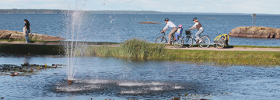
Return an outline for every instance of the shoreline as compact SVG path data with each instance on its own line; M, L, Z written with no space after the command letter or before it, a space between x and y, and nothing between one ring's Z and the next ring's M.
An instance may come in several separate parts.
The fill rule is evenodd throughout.
M121 43L92 42L88 42L87 47L81 51L75 51L77 58L81 54L88 57L112 57L125 59L144 60L156 60L177 61L200 62L210 62L214 63L218 65L222 64L223 65L240 65L263 66L276 66L280 65L280 47L258 46L232 46L228 48L218 49L211 46L210 48L201 48L197 47L185 48L187 47L181 48L175 48L172 46L167 46L163 48L161 47L154 47L157 45L150 43L145 42L147 41L143 41L136 39L131 39ZM52 42L30 43L20 43L0 42L0 53L15 54L23 54L27 55L27 54L50 55L65 55L65 48L63 42ZM81 47L78 48L84 48L82 45Z

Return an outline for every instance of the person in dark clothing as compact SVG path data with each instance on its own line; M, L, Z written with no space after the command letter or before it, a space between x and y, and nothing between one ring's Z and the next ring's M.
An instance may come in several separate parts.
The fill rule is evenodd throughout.
M26 19L24 19L25 24L24 29L26 29L25 33L26 43L29 43L29 38L30 28L30 24L28 20Z

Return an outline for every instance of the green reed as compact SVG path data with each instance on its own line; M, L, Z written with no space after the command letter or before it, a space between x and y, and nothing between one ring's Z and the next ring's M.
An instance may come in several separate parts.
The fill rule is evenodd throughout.
M107 57L109 56L122 58L139 59L155 59L160 58L163 56L164 52L165 49L161 46L157 46L152 44L149 44L147 41L134 38L129 40L128 40L120 44L120 46L116 47L104 46L96 47L92 47L90 48L91 52L90 54L98 56L102 56Z

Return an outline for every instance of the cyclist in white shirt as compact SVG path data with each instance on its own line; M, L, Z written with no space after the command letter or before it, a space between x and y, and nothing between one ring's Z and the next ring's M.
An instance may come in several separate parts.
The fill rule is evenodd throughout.
M177 26L172 22L168 20L170 19L166 18L165 21L166 25L161 32L163 32L161 33L165 32L170 26L172 29L168 36L169 39L167 44L170 44L172 38L173 39L174 38L173 35L177 30L178 29Z
M188 29L192 30L196 28L197 28L198 31L197 32L195 35L196 37L196 42L200 41L199 40L199 37L202 32L203 34L203 30L204 31L202 26L200 22L198 21L196 17L193 19L193 21L195 24L190 28Z

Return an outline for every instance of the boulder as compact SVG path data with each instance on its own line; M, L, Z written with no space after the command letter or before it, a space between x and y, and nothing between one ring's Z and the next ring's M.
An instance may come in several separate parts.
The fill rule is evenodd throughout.
M239 27L232 29L230 33L229 32L229 36L234 37L238 37L253 38L275 38L280 39L280 29L267 27Z
M0 39L10 38L10 37L12 33L6 30L0 30Z
M23 36L23 32L14 31L4 30L0 30L0 39L25 39L25 36ZM29 33L30 40L45 41L57 41L66 40L63 38L53 36L45 35L34 33Z

